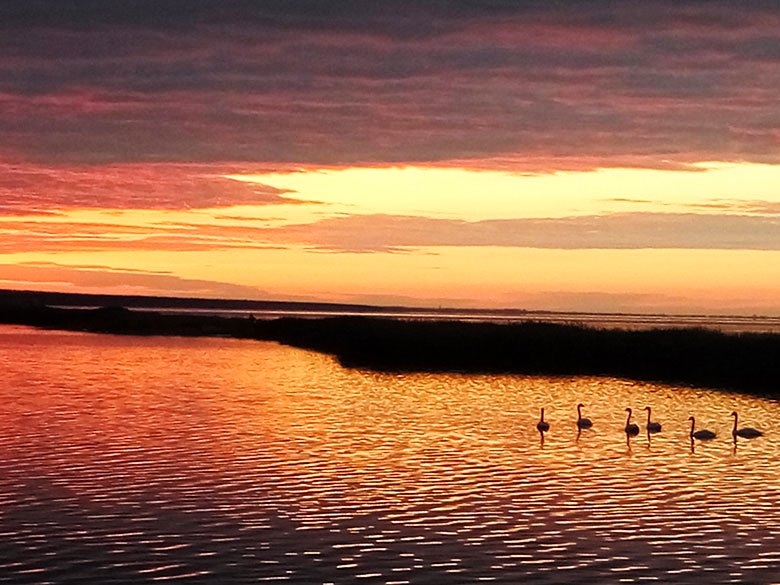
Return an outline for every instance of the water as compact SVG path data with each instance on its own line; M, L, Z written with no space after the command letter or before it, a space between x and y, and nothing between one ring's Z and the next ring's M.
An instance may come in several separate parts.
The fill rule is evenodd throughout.
M718 392L591 378L530 378L514 376L392 375L341 369L330 357L268 343L223 339L133 338L0 327L0 583L429 583L778 582L780 558L780 403ZM625 439L625 407L634 407L644 432L645 404L665 427L661 434ZM739 410L742 424L763 429L765 437L732 444L730 411ZM688 415L720 435L713 442L690 445ZM595 426L578 435L574 422L578 401ZM535 427L541 405L552 428L542 440Z

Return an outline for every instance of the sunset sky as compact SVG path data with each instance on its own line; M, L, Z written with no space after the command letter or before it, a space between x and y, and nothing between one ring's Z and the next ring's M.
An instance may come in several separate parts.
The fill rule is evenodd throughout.
M565 1L155 0L28 0L0 3L0 288L79 292L441 306L603 311L736 313L780 315L780 3L773 1Z

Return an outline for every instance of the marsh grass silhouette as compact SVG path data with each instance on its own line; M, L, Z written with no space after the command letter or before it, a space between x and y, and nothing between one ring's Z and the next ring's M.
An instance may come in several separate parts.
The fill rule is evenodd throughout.
M684 328L642 330L599 329L581 326L530 322L506 324L441 321L406 321L357 317L353 318L313 320L279 320L271 324L276 339L290 344L335 354L344 366L393 371L448 371L486 373L512 373L567 376L584 375L607 376L747 391L775 395L780 394L780 335L751 333L727 334L708 329Z
M266 320L241 317L206 316L130 310L116 306L93 309L64 309L29 304L25 305L0 305L0 322L70 330L140 335L219 336L275 341L297 347L332 354L343 366L393 372L449 372L571 376L605 376L733 390L780 397L780 335L765 333L726 333L700 328L675 328L640 330L600 329L584 326L534 322L500 323L441 320L408 320L374 317L279 318Z

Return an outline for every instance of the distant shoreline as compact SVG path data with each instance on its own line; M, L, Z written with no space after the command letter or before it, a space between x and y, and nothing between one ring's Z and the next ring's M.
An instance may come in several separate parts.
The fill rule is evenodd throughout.
M0 289L0 306L14 307L45 306L63 308L93 309L109 306L117 306L139 310L217 316L239 316L253 313L262 318L285 316L314 317L359 316L388 317L402 319L419 319L471 321L515 322L532 320L553 323L586 325L601 328L629 328L633 329L706 327L723 331L780 333L780 315L617 312L610 313L579 310L550 310L514 308L462 308L442 306L376 305L306 301L293 301L128 295L119 295Z
M418 307L398 305L370 305L366 304L305 301L290 301L184 297L174 297L53 292L41 291L0 289L0 305L31 305L70 308L98 308L108 306L120 306L132 309L156 310L205 311L223 312L252 311L323 312L333 314L372 314L376 313L401 314L424 312L434 313L441 316L466 314L483 315L491 314L521 317L530 312L523 309L465 309L450 307Z
M605 376L735 391L780 398L780 333L726 333L700 328L663 328L643 330L601 329L577 325L533 322L499 323L446 320L412 320L363 316L261 319L131 310L117 306L94 309L58 308L36 305L0 305L0 323L26 325L51 329L130 335L205 336L272 341L333 355L343 366L391 372L444 372L565 376Z

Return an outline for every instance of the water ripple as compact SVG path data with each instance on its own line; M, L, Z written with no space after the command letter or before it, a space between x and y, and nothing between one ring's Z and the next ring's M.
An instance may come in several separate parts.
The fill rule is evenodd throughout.
M46 332L0 327L0 356L6 375L0 386L0 583L153 582L231 583L646 582L773 582L780 564L776 528L780 523L780 408L776 402L723 393L596 378L528 378L504 376L387 375L342 369L328 357L271 344L226 340L114 337ZM627 438L622 430L627 405L639 413L647 403L664 426L663 433ZM745 423L765 430L766 436L754 441L731 442L729 412L737 409ZM690 444L688 415L719 434L715 442ZM594 428L578 433L574 424L576 403L583 401ZM542 405L552 429L541 438L534 426Z

